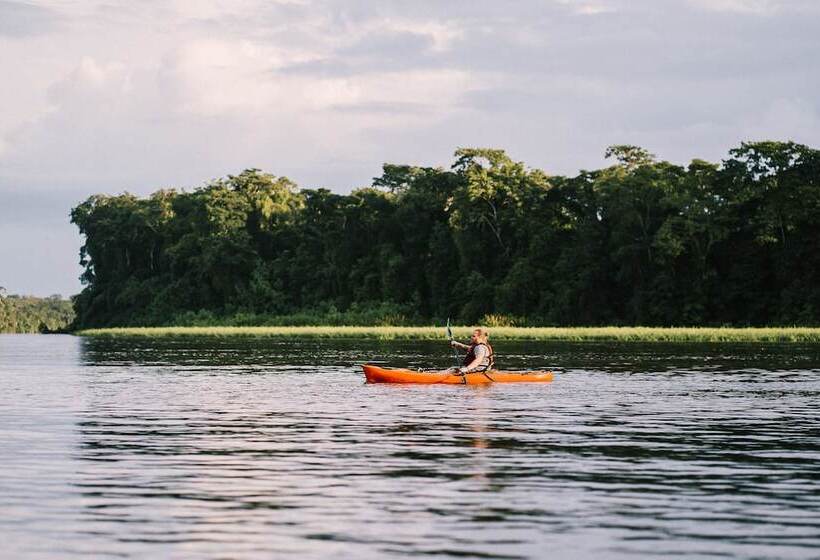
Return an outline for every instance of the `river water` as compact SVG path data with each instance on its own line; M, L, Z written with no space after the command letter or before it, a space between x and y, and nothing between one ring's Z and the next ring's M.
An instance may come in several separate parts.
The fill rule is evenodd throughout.
M820 346L562 343L495 343L500 363L508 369L555 368L553 384L476 386L365 385L360 364L367 361L417 367L450 366L450 351L443 343L240 339L89 340L70 336L2 335L0 341L0 551L2 558L656 558L820 558Z

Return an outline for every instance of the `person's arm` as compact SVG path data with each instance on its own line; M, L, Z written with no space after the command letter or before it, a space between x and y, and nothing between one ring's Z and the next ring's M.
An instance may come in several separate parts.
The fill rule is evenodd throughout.
M465 351L469 349L469 345L468 345L452 340L450 343L452 347Z

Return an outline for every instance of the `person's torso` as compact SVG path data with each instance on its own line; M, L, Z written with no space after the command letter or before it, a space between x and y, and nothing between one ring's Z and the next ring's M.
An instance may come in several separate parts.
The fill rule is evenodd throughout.
M477 358L481 360L476 368L485 370L490 368L494 364L492 347L487 343L476 343L469 346L464 362L464 366L468 366L470 364Z

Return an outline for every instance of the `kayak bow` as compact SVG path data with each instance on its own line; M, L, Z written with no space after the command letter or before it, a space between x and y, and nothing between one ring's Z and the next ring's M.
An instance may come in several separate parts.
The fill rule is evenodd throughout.
M368 383L405 383L428 384L464 384L471 385L497 383L548 382L553 381L553 373L549 371L538 371L520 372L500 371L492 370L485 372L470 373L462 375L450 371L424 372L414 370L382 367L368 364L363 364L363 369Z

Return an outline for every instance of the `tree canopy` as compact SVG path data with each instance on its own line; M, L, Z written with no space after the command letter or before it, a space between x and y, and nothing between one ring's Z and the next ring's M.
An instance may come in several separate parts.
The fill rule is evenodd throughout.
M171 324L192 313L212 317L353 313L367 320L422 322L449 317L464 323L483 321L535 325L752 325L818 324L820 313L820 151L792 142L745 142L719 164L694 159L687 167L662 161L638 146L612 146L605 154L614 158L613 166L568 177L552 176L513 160L503 150L459 148L450 169L388 164L370 186L341 196L324 189L300 189L287 179L250 169L189 192L173 189L156 191L151 197L93 195L71 211L71 219L86 238L81 251L85 289L74 300L78 326Z
M3 287L0 287L0 333L31 333L60 331L67 328L74 318L74 314L71 302L56 294L45 298L40 298L28 296L8 295Z

